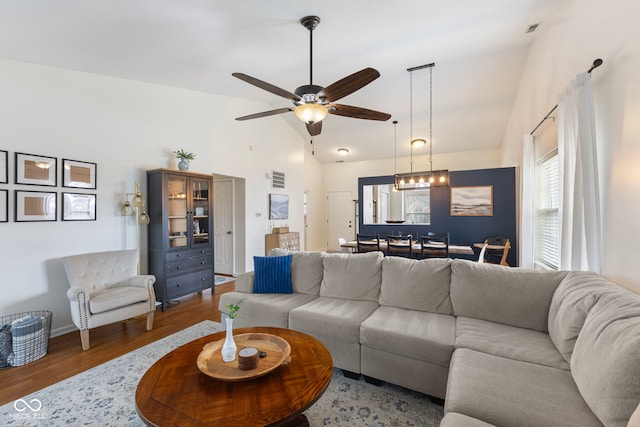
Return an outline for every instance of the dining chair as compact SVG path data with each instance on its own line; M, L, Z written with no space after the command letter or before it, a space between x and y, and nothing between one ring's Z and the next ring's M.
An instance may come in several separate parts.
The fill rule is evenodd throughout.
M510 249L510 243L509 239L503 236L492 236L494 237L489 237L484 240L484 244L487 245L486 254L485 252L484 261L488 263L504 265L505 266L509 266L506 260L508 253ZM501 247L498 249L494 249L490 246L496 246Z
M344 253L352 253L352 249L347 247L343 247L343 245L347 243L346 239L339 237L338 240L341 252Z
M411 258L413 257L413 239L411 234L406 235L389 235L386 237L387 247L387 254Z
M360 253L374 251L380 251L380 236L377 234L357 234L356 238L357 246L357 252Z
M421 258L449 258L449 245L450 240L449 233L428 232L427 236L421 236L420 243L421 250L420 254Z

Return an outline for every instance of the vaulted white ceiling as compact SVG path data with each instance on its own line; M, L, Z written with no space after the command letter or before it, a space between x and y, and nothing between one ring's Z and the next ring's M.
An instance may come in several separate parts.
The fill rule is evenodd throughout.
M15 60L172 86L265 102L265 109L243 111L238 115L291 106L291 101L259 89L231 76L231 72L242 72L290 91L309 82L309 33L298 21L306 15L318 15L322 21L314 33L314 84L325 86L365 67L374 67L382 77L338 102L382 111L393 115L387 123L332 116L325 119L322 134L314 138L316 156L323 164L338 160L337 147L350 149L349 161L394 157L394 132L392 120L397 120L398 155L408 155L410 137L428 136L429 70L413 72L413 130L410 115L409 67L435 62L433 73L433 153L499 148L530 45L537 33L526 33L528 25L549 21L560 15L568 0L399 0L394 2L378 0L226 0L4 0L0 2L0 58ZM255 120L249 125L259 125L259 121L285 119L309 141L304 125L291 112Z

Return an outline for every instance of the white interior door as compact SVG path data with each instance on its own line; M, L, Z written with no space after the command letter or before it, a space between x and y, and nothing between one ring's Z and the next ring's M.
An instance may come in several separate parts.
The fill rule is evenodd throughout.
M331 251L341 251L337 239L341 237L348 241L355 240L355 220L353 195L351 191L342 191L338 192L327 192L327 248Z
M234 235L233 234L233 182L230 180L214 181L214 236L215 272L222 274L233 274Z

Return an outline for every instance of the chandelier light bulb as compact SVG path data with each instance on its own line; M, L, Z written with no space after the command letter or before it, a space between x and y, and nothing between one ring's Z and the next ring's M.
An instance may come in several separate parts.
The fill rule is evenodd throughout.
M439 180L441 182L439 183L444 183L445 181L445 177L443 176L441 176Z
M429 181L430 185L431 184L435 182L435 178L432 176L430 176Z
M405 185L406 183L404 179L405 178L401 178L400 183L400 185Z
M422 184L424 184L425 181L423 177L421 176L419 179L419 183Z

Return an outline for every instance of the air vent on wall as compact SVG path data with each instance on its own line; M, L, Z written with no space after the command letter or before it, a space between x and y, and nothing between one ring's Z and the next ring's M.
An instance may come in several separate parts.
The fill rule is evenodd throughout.
M272 188L275 189L285 189L285 174L284 172L272 171Z

